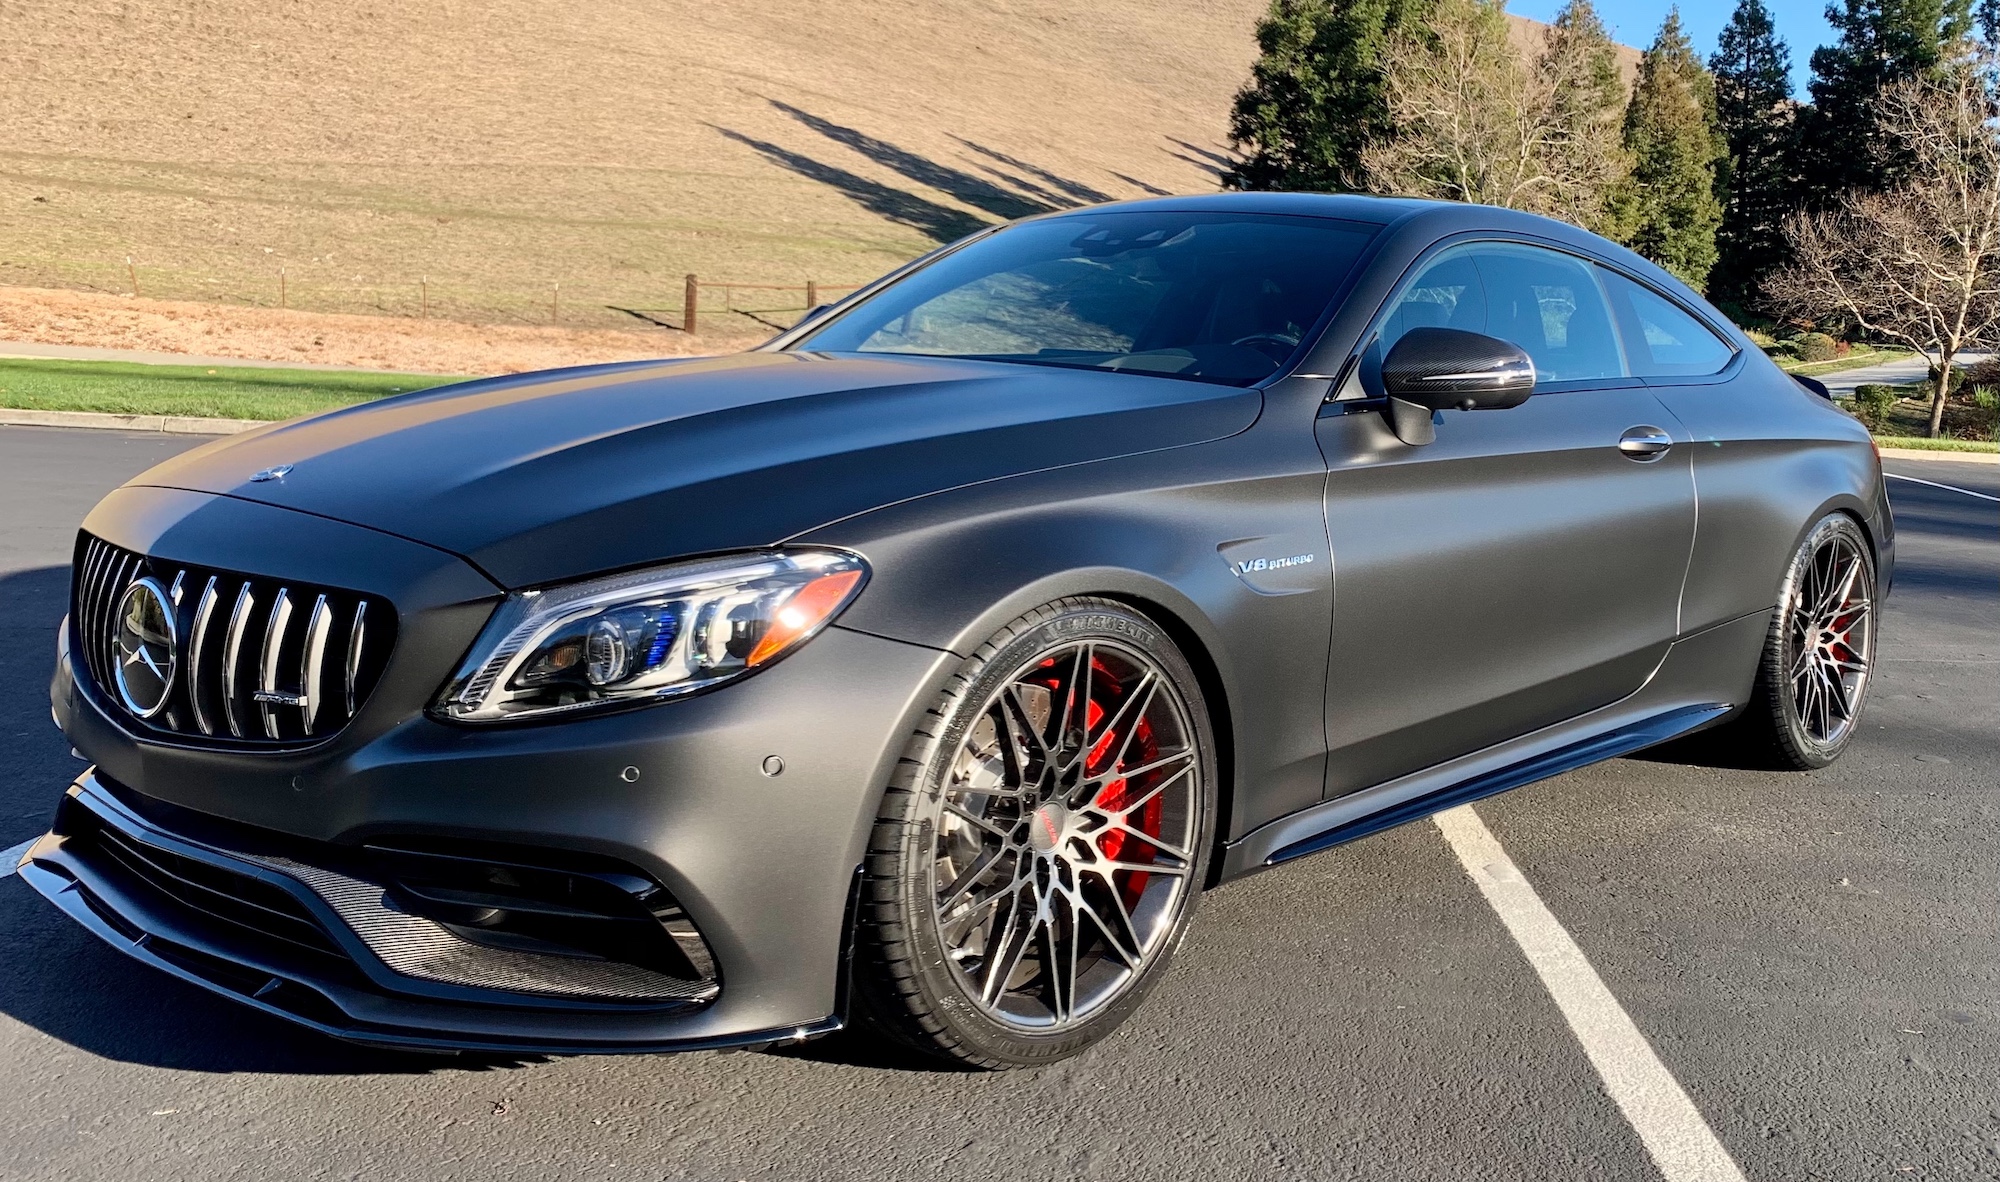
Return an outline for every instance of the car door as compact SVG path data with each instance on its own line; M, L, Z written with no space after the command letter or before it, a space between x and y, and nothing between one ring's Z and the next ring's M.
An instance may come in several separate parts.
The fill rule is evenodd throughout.
M1388 306L1347 380L1317 420L1317 436L1329 469L1325 498L1335 582L1328 699L1328 797L1343 795L1605 706L1641 687L1677 633L1677 609L1694 536L1695 502L1688 447L1641 453L1676 423L1627 366L1596 265L1574 255L1520 242L1480 241L1451 245L1422 261ZM1390 432L1380 408L1379 360L1403 333L1423 323L1481 332L1519 344L1536 362L1538 392L1518 408L1437 414L1435 442L1409 445Z

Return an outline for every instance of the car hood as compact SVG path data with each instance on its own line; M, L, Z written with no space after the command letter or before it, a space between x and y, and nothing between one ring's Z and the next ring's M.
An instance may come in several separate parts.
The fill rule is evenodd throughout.
M1172 378L955 359L766 352L715 358L600 366L489 379L381 400L220 440L170 460L132 482L234 496L366 526L462 555L506 587L523 587L682 555L772 544L823 524L890 503L983 480L1224 437L1249 427L1262 405L1260 392ZM278 479L252 477L288 465Z

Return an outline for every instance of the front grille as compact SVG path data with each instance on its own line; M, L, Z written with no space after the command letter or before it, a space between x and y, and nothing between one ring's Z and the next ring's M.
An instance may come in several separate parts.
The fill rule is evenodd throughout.
M158 560L130 552L86 533L79 535L73 575L71 614L75 642L101 698L142 728L224 745L271 746L317 740L336 733L358 712L381 676L394 640L396 615L387 602L346 591ZM144 718L122 691L117 680L121 602L130 586L149 577L166 592L174 660L165 667L172 674L157 711Z

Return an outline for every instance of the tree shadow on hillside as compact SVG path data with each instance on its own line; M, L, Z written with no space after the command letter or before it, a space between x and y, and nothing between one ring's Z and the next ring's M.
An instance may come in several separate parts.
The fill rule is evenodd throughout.
M1134 187L1151 196L1165 197L1174 195L1170 190L1164 189L1124 174L1113 171L1109 174L1122 182Z
M806 178L834 188L869 211L895 223L914 229L940 243L955 241L989 224L976 216L822 162L798 152L721 127L715 128L722 136L754 150L773 163Z
M1036 178L1039 184L1019 177L1006 177L1010 183L1044 195L1050 203L1072 206L1113 201L1114 197L1082 182L1070 179L954 134L952 138L974 153L1007 167ZM993 169L997 175L1008 176Z
M1006 189L982 177L933 160L863 132L836 123L774 99L766 99L773 107L823 136L854 151L912 181L946 194L1006 221L1064 207Z
M1238 162L1228 156L1175 137L1166 137L1170 142L1178 147L1181 151L1166 148L1160 149L1169 155L1213 175L1219 180L1230 170L1236 167Z
M767 96L770 106L812 131L921 186L948 195L997 219L1007 220L1116 200L1111 193L957 135L951 137L978 158L969 169L947 164ZM937 242L951 242L990 223L983 218L824 162L804 153L712 124L722 136L753 149L767 160L797 174L836 189L873 213L919 231ZM1112 175L1152 196L1168 196L1170 191L1116 173ZM1227 165L1227 159L1186 143L1185 148ZM1219 169L1193 157L1179 157L1219 175Z

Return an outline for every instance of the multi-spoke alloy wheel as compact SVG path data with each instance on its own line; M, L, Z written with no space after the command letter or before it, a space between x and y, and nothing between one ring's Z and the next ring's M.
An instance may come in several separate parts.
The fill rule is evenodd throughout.
M1198 771L1184 705L1149 657L1111 640L1085 640L1039 655L988 697L952 763L934 841L934 911L951 965L983 1008L999 1021L1030 1028L1060 1027L1086 1018L1127 987L1166 940L1179 897L1188 889Z
M1066 600L1027 614L982 648L951 688L885 801L859 919L858 949L873 961L872 980L857 981L876 1021L918 1046L986 1066L1039 1062L1069 1054L1108 1033L1131 1009L1173 951L1200 887L1212 819L1212 742L1197 683L1182 655L1149 620L1124 606L1097 600Z
M1838 531L1829 533L1811 553L1792 591L1786 635L1787 674L1793 705L1804 731L1817 745L1836 747L1852 728L1868 678L1873 645L1873 585L1868 573L1869 560L1852 538Z
M1850 517L1835 515L1822 520L1808 535L1788 569L1768 638L1749 722L1762 731L1783 763L1803 769L1825 766L1838 756L1854 733L1874 662L1876 580L1872 551L1864 535Z

